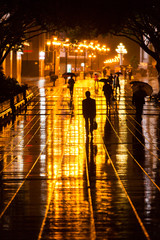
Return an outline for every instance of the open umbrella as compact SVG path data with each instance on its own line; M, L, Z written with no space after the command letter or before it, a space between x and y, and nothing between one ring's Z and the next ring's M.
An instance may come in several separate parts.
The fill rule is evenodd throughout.
M106 83L104 82L113 83L113 81L112 80L108 78L109 79L103 78L98 81L100 82L102 82Z
M134 81L130 82L133 92L133 93L140 92L142 91L144 95L144 92L146 96L151 96L151 95L153 91L152 87L147 83L140 81Z
M77 75L74 73L63 73L62 76L63 77L65 78L73 76L71 77L74 77Z

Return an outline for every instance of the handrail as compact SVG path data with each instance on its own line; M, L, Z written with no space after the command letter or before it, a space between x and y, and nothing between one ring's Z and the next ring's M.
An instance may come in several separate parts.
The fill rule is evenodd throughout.
M10 100L8 100L4 101L4 102L0 104L0 119L5 117L9 115L10 114L12 114L12 110L10 106ZM25 101L24 99L20 98L21 99L23 100L18 101L16 104L14 104L16 110L23 105L25 105ZM27 101L28 101L33 97L33 93L31 93L26 96ZM18 94L17 96L14 97L17 97L19 95L20 95L22 94Z

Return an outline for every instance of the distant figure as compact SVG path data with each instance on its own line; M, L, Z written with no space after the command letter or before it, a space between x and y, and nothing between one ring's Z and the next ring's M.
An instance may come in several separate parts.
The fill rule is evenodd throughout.
M57 79L58 78L57 74L56 76L54 71L50 71L50 82L51 80L53 82L53 86L55 86L56 79ZM56 77L57 77L57 78L56 78Z
M68 81L68 82L70 93L71 99L73 96L73 90L75 82L72 76L71 77Z
M94 74L95 87L95 91L97 88L97 91L99 86L98 85L99 78L98 80L98 74Z
M85 125L87 137L89 134L89 130L91 134L92 137L93 135L93 123L94 119L96 116L96 103L95 99L90 98L90 92L88 91L87 90L85 94L86 96L86 100L85 98L82 102L82 107L83 115L85 119Z
M145 96L146 96L144 91L140 90L136 91L134 94L133 92L132 102L134 106L135 104L136 110L136 117L137 121L141 121L142 120L143 106L145 103Z
M111 73L109 77L109 80L112 81L114 80L113 74Z
M103 70L103 77L106 77L106 74L107 72L105 68Z
M107 111L108 109L108 108L111 104L111 98L113 93L112 86L106 81L104 85L102 90L104 91L105 99L106 97L106 101Z
M119 76L117 75L114 76L113 86L115 90L116 95L117 93L117 87L119 89L119 93L120 93L120 89Z
M128 72L129 80L133 79L132 78L132 70L130 68Z

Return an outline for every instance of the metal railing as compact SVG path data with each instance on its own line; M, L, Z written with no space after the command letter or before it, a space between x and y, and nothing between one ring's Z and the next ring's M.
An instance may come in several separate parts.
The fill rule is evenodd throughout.
M0 104L0 120L6 118L4 117L8 117L11 113L12 115L12 108L10 106L10 100L7 100L1 103ZM16 111L24 105L25 105L25 99L23 97L23 93L21 93L15 96L14 97L14 101L15 111ZM33 92L30 90L28 90L26 95L27 103L33 96Z

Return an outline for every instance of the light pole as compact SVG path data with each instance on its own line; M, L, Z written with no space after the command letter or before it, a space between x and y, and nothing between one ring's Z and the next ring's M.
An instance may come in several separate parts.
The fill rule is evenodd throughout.
M45 55L45 51L40 51L39 54L40 68L40 76L43 77L44 75L44 65Z
M127 52L126 48L125 47L121 42L117 47L116 52L119 54L120 58L120 66L123 65L123 54L126 54Z
M92 69L92 58L96 58L96 54L95 56L93 53L88 56L91 60L91 71Z
M65 49L65 71L67 74L68 70L68 55L70 43L69 42L69 38L66 38L64 43L63 41L63 46ZM67 78L65 78L65 85L67 82Z
M56 67L57 57L58 51L57 47L60 47L61 45L61 41L58 40L57 37L54 37L52 42L53 50L53 64L54 68L53 69L55 75L56 73L57 65Z

